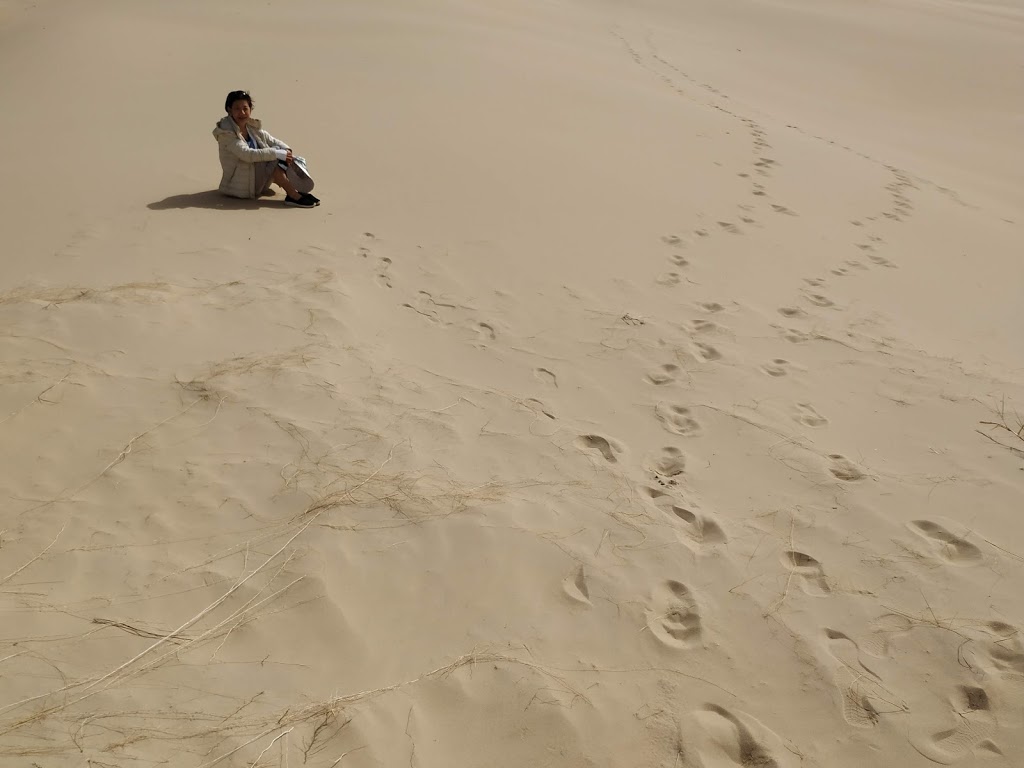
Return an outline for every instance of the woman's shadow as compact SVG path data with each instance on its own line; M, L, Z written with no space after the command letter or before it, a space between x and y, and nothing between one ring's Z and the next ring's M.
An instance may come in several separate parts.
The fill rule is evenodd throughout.
M196 208L220 210L254 210L267 206L280 206L282 201L267 197L255 200L228 197L216 190L209 190L193 193L173 195L159 201L150 203L146 206L152 210L163 210Z

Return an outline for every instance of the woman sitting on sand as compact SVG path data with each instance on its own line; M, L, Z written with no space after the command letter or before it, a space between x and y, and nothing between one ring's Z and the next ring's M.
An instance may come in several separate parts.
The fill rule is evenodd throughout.
M319 200L311 194L299 192L288 178L285 168L293 164L294 160L291 148L262 129L260 121L252 117L253 100L247 91L232 91L227 96L224 109L228 114L217 123L213 133L219 144L219 157L223 172L219 192L233 197L253 199L268 193L270 184L274 183L283 188L287 195L284 204L302 208L312 208L319 204Z

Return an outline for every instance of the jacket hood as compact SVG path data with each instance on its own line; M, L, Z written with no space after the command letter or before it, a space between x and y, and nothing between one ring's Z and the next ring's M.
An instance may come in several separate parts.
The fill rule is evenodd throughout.
M237 126L230 115L226 115L218 121L213 130L213 134L215 138L225 134L238 135L239 131ZM259 119L250 117L247 122L247 126L251 127L256 131L261 130L261 123Z

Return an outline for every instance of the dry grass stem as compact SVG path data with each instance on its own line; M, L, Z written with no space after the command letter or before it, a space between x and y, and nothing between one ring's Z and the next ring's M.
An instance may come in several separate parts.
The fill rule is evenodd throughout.
M35 562L42 558L54 545L67 528L68 522L65 522L53 540L39 553L19 568L0 581L0 586L2 586L15 577Z
M115 458L96 475L69 494L62 492L56 497L40 503L30 508L25 512L32 512L60 502L71 501L80 493L88 488L100 479L115 466L124 460L131 453L133 445L139 440L162 426L186 413L203 400L200 398L181 410L149 428L130 439Z
M1006 411L1005 399L996 410L996 420L982 421L981 425L989 427L989 431L1009 436L1012 444L1006 443L997 439L987 432L975 430L980 434L995 443L1017 455L1024 457L1024 421L1018 413L1014 413L1014 423L1011 423Z
M260 762L262 758L273 746L276 742L290 733L295 729L293 727L277 735L249 766L249 768L255 768Z

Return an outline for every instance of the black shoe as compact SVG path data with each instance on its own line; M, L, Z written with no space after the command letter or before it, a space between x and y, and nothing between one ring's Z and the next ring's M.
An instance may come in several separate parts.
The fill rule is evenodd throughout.
M319 206L321 202L320 199L310 193L306 193L304 196L314 201L315 205Z
M302 195L297 199L293 199L289 197L286 197L284 204L288 206L304 208L314 208L319 202L307 195Z

